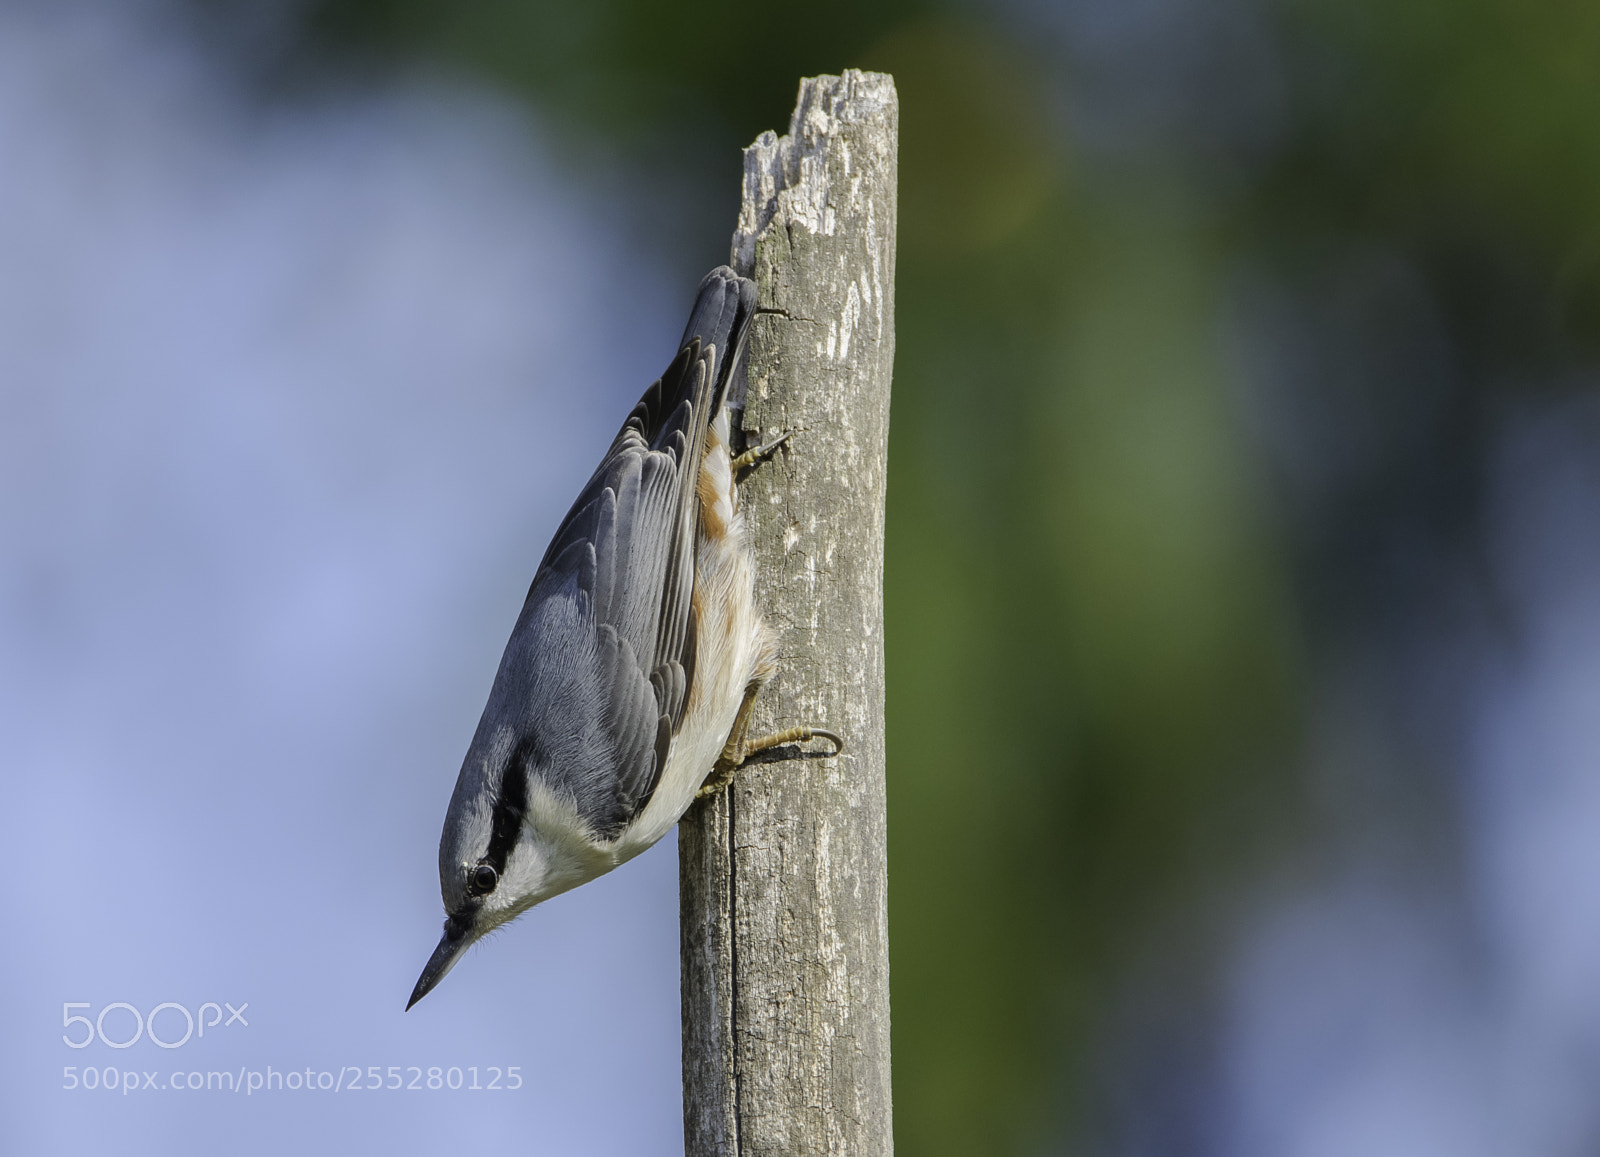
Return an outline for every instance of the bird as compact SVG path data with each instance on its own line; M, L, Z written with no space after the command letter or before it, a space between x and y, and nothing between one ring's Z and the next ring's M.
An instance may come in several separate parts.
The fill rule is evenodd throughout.
M407 1011L434 989L474 942L538 904L614 869L664 838L697 798L723 789L751 753L819 738L842 750L843 740L821 727L798 726L754 740L747 735L754 701L778 667L777 642L756 606L754 565L736 485L741 474L772 456L788 435L738 455L733 454L731 411L742 406L737 374L758 300L754 283L722 265L702 279L677 354L640 399L556 531L533 577L459 773L444 821L438 860L445 929L411 993Z

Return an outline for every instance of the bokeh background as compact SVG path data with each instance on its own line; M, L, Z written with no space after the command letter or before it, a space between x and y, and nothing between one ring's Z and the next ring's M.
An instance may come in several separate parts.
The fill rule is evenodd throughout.
M742 144L787 122L799 76L862 66L896 75L902 122L897 346L887 556L895 1131L901 1154L1560 1156L1600 1150L1600 10L1553 0L889 0L805 5L407 0L10 0L0 7L0 750L6 944L0 971L0 1149L13 1153L455 1151L635 1154L679 1151L675 851L670 841L620 872L540 908L465 961L416 1011L399 1012L438 931L434 847L448 792L530 573L578 481L671 349L695 280L728 253ZM65 1064L146 1069L522 1065L517 1093L118 1094L62 1090ZM250 1001L252 1020L173 1051L61 1044L61 1003Z

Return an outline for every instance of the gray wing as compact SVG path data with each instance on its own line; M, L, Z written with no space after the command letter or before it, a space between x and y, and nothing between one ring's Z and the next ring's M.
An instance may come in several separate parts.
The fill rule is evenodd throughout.
M510 757L571 798L598 835L614 836L649 802L682 719L696 659L692 600L698 509L696 490L707 426L719 407L754 305L754 286L722 267L703 280L679 353L665 374L647 390L558 529L537 572L502 663L485 717L517 719Z

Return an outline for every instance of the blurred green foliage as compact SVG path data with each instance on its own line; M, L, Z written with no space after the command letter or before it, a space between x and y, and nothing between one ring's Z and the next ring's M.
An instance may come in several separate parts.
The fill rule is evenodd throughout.
M1106 1039L1152 990L1204 1008L1232 886L1309 832L1293 758L1317 664L1345 629L1403 614L1427 591L1401 592L1371 557L1373 538L1447 542L1470 523L1490 394L1587 355L1600 324L1600 9L1554 0L1297 0L1242 6L1271 45L1266 142L1230 151L1177 129L1110 150L1082 148L1070 131L1071 47L1030 33L1023 5L1009 22L918 0L820 1L800 10L703 0L542 5L505 0L316 0L307 7L306 45L350 59L419 61L473 72L532 100L579 160L594 147L625 157L646 184L679 188L685 222L660 238L686 285L727 252L741 148L763 129L786 127L798 77L859 66L895 74L902 117L897 349L887 559L895 1121L900 1153L962 1155L1076 1147L1101 1131ZM1380 427L1376 447L1300 506L1240 422L1240 367L1229 353L1230 293L1242 268L1296 302L1313 341L1305 378L1330 409ZM1375 247L1412 272L1430 309L1339 312L1327 306L1332 268ZM1433 381L1385 350L1434 325L1453 354ZM1181 1016L1163 1047L1205 1049ZM1203 114L1213 93L1199 80L1188 98Z

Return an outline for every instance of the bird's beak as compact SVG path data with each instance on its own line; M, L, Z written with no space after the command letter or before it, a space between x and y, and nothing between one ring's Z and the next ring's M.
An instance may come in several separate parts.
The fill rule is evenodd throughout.
M431 991L447 974L463 954L474 938L470 933L470 923L451 919L446 921L444 932L437 946L424 967L406 1007L407 1011Z

